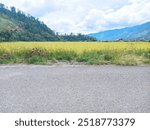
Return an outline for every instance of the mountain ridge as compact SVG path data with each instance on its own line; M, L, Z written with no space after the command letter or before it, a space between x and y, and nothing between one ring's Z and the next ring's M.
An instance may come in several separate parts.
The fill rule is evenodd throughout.
M143 24L130 27L126 27L121 29L117 29L102 31L101 32L88 34L88 36L91 36L95 38L100 41L115 41L119 40L132 41L149 41L150 39L150 22L145 22L147 23L143 23Z

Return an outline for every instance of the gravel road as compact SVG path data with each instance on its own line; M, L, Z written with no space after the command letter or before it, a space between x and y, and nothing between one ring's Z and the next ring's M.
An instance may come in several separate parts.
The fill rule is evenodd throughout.
M111 113L118 112L118 113L123 112L150 112L150 66L117 66L113 65L101 66L71 65L54 65L50 66L34 65L0 65L0 112L28 112L39 112L43 113L47 112L58 113L67 113L81 112L88 113L100 113L107 112Z

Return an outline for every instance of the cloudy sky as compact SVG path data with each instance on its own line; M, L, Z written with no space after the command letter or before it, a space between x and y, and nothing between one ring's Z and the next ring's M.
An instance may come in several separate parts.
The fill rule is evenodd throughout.
M35 17L37 17L45 23L52 29L58 32L63 33L71 33L69 32L78 33L86 33L84 34L95 32L106 30L110 29L119 28L140 24L145 22L150 21L150 0L1 0L0 2L4 4L9 7L14 6L19 9L34 16Z

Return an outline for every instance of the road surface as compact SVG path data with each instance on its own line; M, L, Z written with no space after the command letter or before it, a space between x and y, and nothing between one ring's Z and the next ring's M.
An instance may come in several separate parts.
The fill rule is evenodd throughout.
M54 65L50 66L34 65L0 65L0 112L10 112L15 113L22 112L28 112L35 113L39 112L43 113L47 112L64 113L80 113L78 112L85 113L101 113L105 112L110 113L131 112L150 112L150 66L125 66L115 66L111 65L103 66L96 66L74 65Z

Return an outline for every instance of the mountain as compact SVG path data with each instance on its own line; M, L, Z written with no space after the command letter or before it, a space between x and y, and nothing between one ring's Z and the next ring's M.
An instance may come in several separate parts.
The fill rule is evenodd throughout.
M95 38L100 41L115 41L119 40L132 41L150 41L150 22L149 22L139 25L131 27L129 27L121 29L110 30L96 33L90 34L87 36L91 36Z
M83 35L82 34L74 35L72 33L69 35L59 35L53 31L42 22L40 21L36 18L30 15L27 15L23 12L19 10L17 10L17 12L15 7L12 7L9 9L3 4L0 3L0 41L95 41L96 39L89 36Z
M27 16L21 11L16 11L15 7L11 7L11 9L10 10L6 8L5 7L3 4L0 4L0 40L3 41L7 40L10 41L14 41L12 40L19 41L17 40L22 41L49 41L47 40L52 41L59 40L59 37L55 35L55 32L50 29L42 22L41 22L37 19L29 15Z

